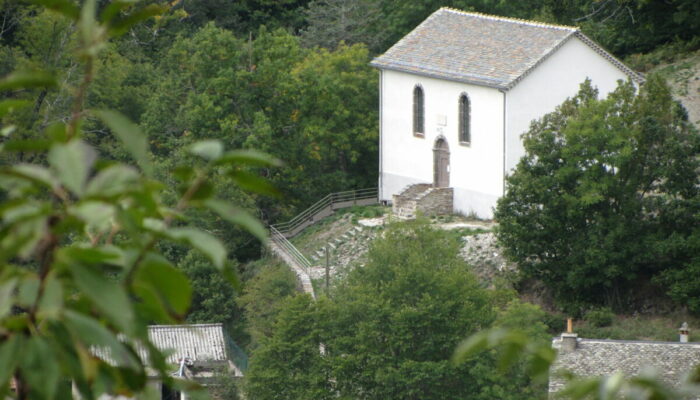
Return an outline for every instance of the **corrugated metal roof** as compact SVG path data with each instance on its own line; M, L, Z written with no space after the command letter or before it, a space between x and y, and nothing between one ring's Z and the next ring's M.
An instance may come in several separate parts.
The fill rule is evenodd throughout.
M213 324L167 325L152 325L148 327L149 339L154 346L168 355L166 362L176 364L185 357L194 362L214 362L229 361L229 355L227 351L227 338L221 323ZM116 357L109 348L98 347L91 350L98 357L108 362L118 364L117 360L125 359L121 354ZM147 362L148 358L147 348L136 342L134 348L142 362ZM120 340L124 340L124 336L120 334Z
M226 343L222 324L217 324L168 325L153 325L148 327L150 341L161 351L168 351L172 352L167 361L173 363L182 358L188 358L194 361L224 361L228 360L226 349Z
M638 83L643 79L584 35L575 27L556 25L468 12L442 7L382 55L372 60L371 65L378 68L395 70L446 79L505 89L512 87L530 71L565 43L573 37L577 37L627 74Z

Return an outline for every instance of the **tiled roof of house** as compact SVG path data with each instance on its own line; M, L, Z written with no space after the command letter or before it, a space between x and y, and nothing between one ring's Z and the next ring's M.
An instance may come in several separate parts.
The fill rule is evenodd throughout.
M556 372L562 370L570 371L578 376L586 377L610 375L618 371L622 372L627 376L637 375L645 369L653 368L665 382L671 385L678 385L694 366L700 364L700 343L662 342L650 341L603 340L597 339L578 339L576 349L572 351L560 351L550 373L549 393L557 392L564 386L565 382ZM561 338L554 338L553 347L557 349L561 349Z
M377 68L395 70L446 79L505 89L512 87L542 61L573 37L578 38L638 82L642 81L641 76L627 67L588 38L575 27L548 24L462 11L441 7L411 32L399 41L386 52L372 61L371 65Z

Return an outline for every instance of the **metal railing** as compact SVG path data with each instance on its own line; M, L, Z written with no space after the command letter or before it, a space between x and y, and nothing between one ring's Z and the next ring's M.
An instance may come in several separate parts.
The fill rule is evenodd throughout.
M272 228L286 238L291 238L308 226L333 213L334 210L349 207L355 205L366 205L373 204L378 202L378 188L367 188L363 189L332 193L326 196L287 222L271 225L271 232Z
M310 261L291 243L287 239L282 233L273 226L270 226L270 240L279 246L279 248L295 261L298 266L303 269L306 274L310 274L310 269L312 265Z

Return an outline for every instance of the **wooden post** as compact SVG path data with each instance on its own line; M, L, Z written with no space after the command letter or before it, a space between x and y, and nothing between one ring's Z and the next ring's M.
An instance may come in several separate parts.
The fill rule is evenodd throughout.
M572 318L568 318L567 321L567 333L573 333L573 322Z

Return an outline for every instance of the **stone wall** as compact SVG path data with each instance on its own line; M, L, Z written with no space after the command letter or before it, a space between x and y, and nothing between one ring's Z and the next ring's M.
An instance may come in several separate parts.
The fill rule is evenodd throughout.
M453 213L453 188L431 188L419 195L416 201L416 210L424 215L444 215Z
M453 198L454 196L452 188L436 188L429 184L416 184L410 186L399 194L393 196L392 211L395 216L401 219L414 219L419 211L422 215L441 215L453 213Z

